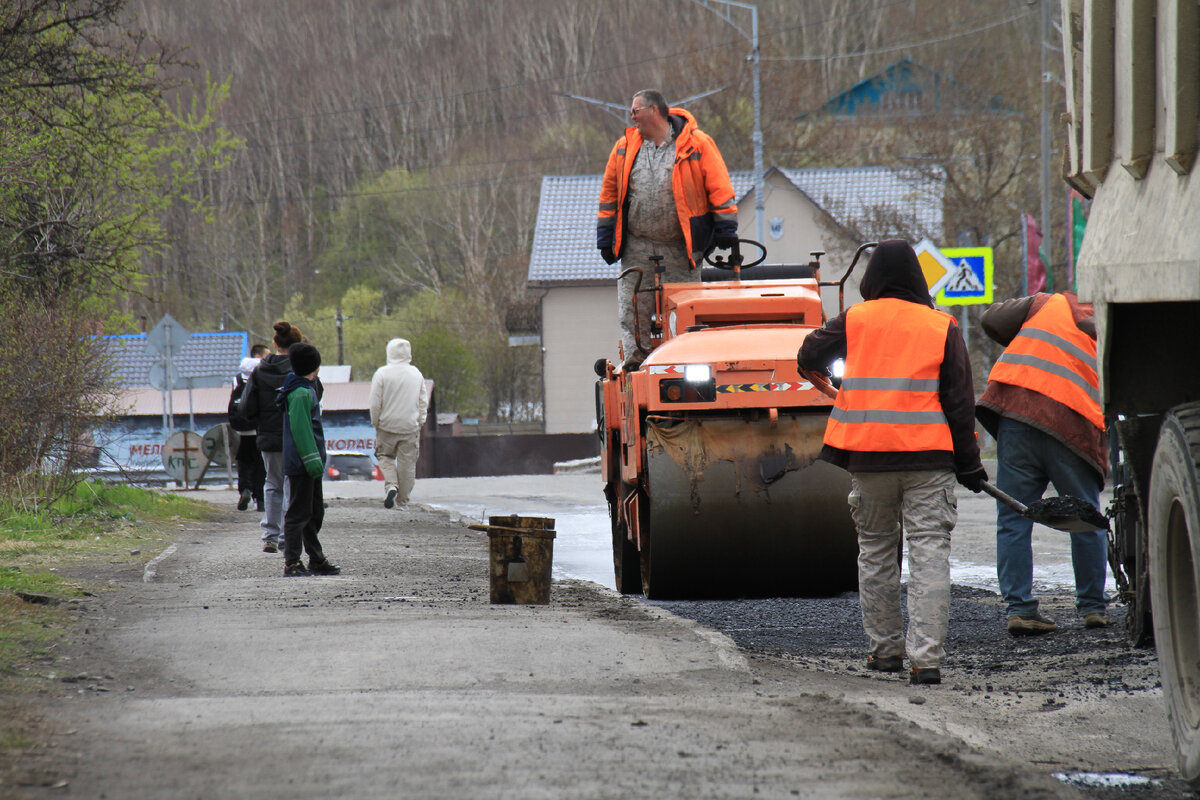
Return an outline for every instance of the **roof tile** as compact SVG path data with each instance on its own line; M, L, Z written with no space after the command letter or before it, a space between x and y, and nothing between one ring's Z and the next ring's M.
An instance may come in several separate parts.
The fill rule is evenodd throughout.
M227 377L231 383L241 361L249 353L248 336L243 332L217 332L213 333L192 333L173 363L181 378L215 376ZM117 386L122 388L149 386L149 370L162 359L159 353L148 350L146 334L102 336L113 360L114 374Z

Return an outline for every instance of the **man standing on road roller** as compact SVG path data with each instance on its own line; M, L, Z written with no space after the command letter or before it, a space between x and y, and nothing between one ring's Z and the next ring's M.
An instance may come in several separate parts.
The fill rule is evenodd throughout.
M957 521L956 480L977 493L986 477L974 431L974 399L971 367L964 341L952 316L935 310L917 256L906 240L881 241L872 254L860 286L863 300L806 337L797 357L800 370L825 371L837 358L845 358L845 372L826 429L820 458L852 473L849 502L859 541L859 595L864 628L870 642L867 669L898 673L905 653L910 661L910 683L939 684L949 615L950 583L950 535ZM900 571L897 555L902 528L909 547L908 630L904 637L900 603Z
M1053 294L1041 293L991 305L980 318L986 334L1006 348L994 365L976 411L979 421L997 440L997 487L1027 506L1037 501L1051 482L1061 496L1071 495L1097 506L1108 463L1104 421L1099 399L1096 333L1092 305L1080 303L1073 292ZM1032 522L1002 503L997 504L997 571L1000 590L1007 607L1007 629L1013 636L1045 634L1058 628L1054 621L1040 614L1032 586ZM1076 588L1076 605L1086 628L1101 628L1109 625L1104 594L1108 545L1105 531L1071 532L1071 550Z
M713 139L699 129L692 115L681 108L669 108L658 90L641 90L633 96L629 115L633 123L617 141L607 162L599 199L597 243L602 258L610 265L620 259L623 267L642 267L641 289L650 289L653 276L651 256L662 256L663 282L696 282L703 255L713 245L727 249L737 242L737 207L727 168ZM638 276L635 272L618 281L618 308L624 369L636 369L648 353L638 348L638 330L643 346L647 346L653 302L649 293L640 296L635 320L632 300Z
M387 363L376 370L372 378L369 403L370 422L375 429L375 455L385 482L385 508L392 508L398 503L402 508L406 506L415 483L415 473L418 456L421 430L426 421L429 398L423 375L412 363L411 343L404 338L393 338L386 345Z

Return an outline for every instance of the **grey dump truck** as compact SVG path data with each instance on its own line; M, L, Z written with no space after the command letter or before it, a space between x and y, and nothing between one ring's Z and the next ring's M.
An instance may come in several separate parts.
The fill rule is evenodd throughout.
M1200 363L1200 168L1196 165L1200 94L1200 10L1195 0L1062 0L1064 83L1067 92L1065 180L1093 201L1076 269L1080 298L1094 303L1097 320L1102 401L1113 447L1113 532L1109 556L1121 595L1128 607L1127 626L1135 644L1156 643L1164 694L1181 772L1194 789L1200 789Z

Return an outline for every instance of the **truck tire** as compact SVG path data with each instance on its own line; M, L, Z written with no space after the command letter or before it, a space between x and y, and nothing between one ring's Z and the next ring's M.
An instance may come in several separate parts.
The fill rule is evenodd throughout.
M1175 407L1164 417L1152 463L1148 505L1148 531L1151 603L1155 638L1164 695L1180 770L1194 790L1200 789L1200 626L1200 585L1196 576L1200 560L1200 491L1197 466L1200 461L1200 402Z

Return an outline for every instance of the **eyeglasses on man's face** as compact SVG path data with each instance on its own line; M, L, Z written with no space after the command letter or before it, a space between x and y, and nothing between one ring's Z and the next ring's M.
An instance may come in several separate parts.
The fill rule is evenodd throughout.
M631 119L635 119L639 113L648 110L649 107L645 106L639 107L631 107L629 115Z

